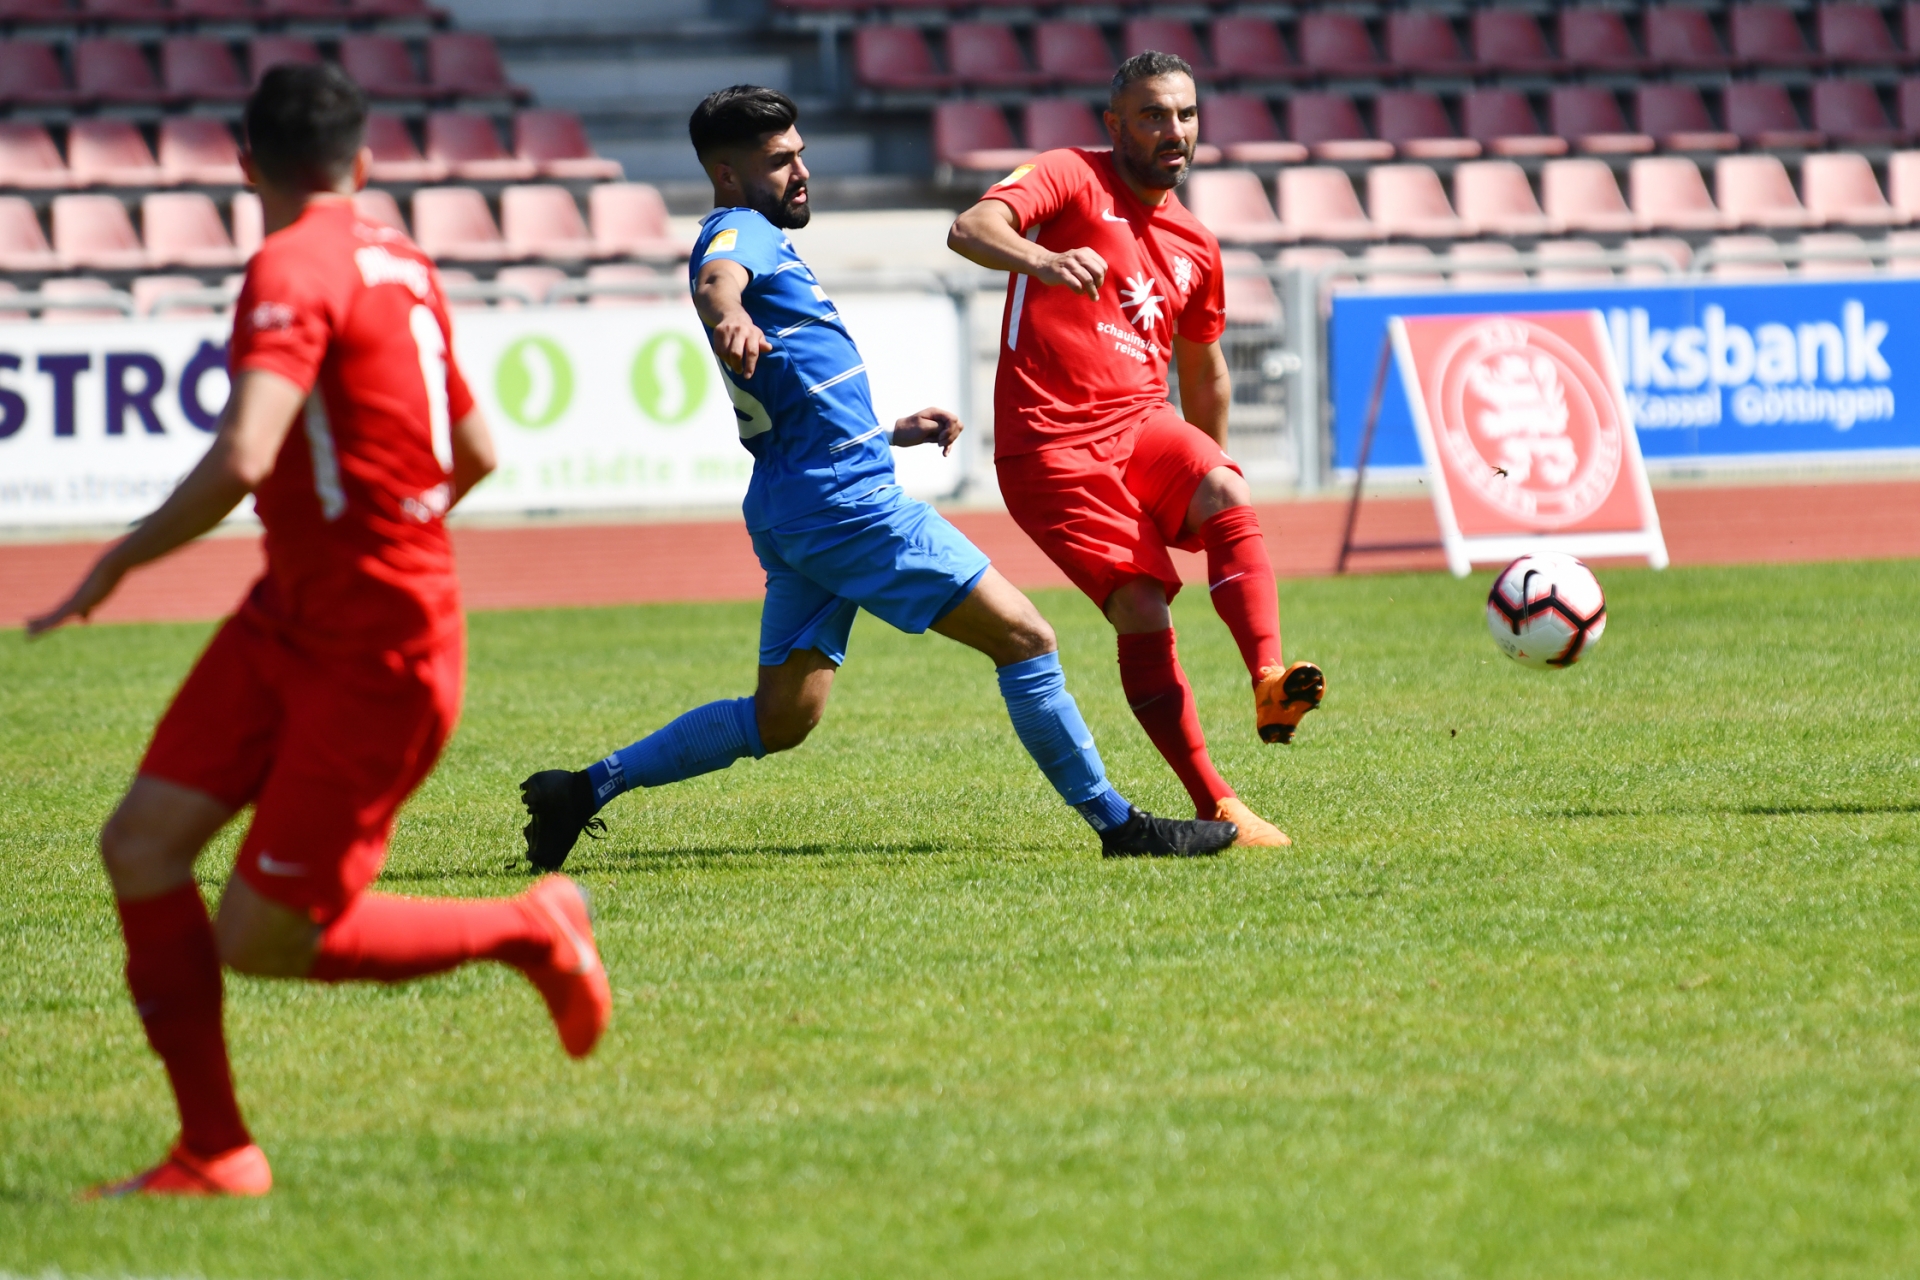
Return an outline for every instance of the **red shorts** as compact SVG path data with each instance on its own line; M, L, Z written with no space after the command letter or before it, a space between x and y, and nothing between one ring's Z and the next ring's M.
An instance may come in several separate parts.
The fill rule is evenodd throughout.
M464 645L461 633L420 655L384 653L355 657L318 656L287 643L270 622L242 611L219 629L158 725L138 773L206 793L237 810L251 802L255 809L235 869L255 891L324 925L334 919L378 875L397 810L431 770L457 719L462 691Z
M1000 489L1014 520L1094 603L1103 608L1112 591L1130 579L1147 576L1163 582L1170 601L1182 585L1167 549L1199 550L1199 539L1182 533L1191 499L1201 480L1217 467L1241 470L1211 437L1179 416L1170 404L1154 411L1136 427L1086 444L1063 446L997 460Z

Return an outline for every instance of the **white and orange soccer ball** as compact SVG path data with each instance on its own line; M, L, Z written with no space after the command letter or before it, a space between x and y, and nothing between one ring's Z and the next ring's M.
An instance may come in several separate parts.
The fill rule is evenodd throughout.
M1493 639L1505 654L1523 665L1536 668L1565 668L1580 660L1598 643L1606 628L1606 605L1601 585L1582 561L1560 553L1540 553L1519 557L1496 577L1487 601L1486 618Z

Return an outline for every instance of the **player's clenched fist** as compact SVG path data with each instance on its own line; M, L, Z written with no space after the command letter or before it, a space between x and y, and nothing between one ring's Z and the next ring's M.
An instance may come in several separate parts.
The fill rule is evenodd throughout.
M963 424L958 416L950 411L936 407L930 407L897 420L891 439L892 444L898 447L909 447L930 442L940 445L943 456L947 455L964 430Z
M712 343L714 351L727 367L749 379L753 376L759 357L772 351L773 347L760 328L741 310L725 317L713 328Z
M1091 248L1080 247L1050 255L1032 274L1043 283L1066 286L1076 293L1097 300L1108 266L1100 254Z

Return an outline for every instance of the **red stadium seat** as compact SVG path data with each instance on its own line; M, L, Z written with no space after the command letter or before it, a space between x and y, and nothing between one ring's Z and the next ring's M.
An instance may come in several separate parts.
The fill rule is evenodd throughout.
M1468 92L1462 102L1462 133L1479 141L1491 154L1505 156L1554 156L1564 154L1567 149L1566 139L1542 133L1532 107L1522 93L1508 89L1478 89Z
M0 270L15 272L45 271L54 269L60 264L47 241L31 202L20 196L0 196Z
M232 237L236 247L244 257L251 257L258 249L264 237L264 212L258 195L250 191L236 192L230 202L230 214ZM354 197L357 205L360 197L369 193L363 191Z
M1147 51L1156 51L1173 54L1187 61L1198 79L1211 81L1215 76L1215 69L1188 22L1170 18L1143 17L1127 19L1122 32L1123 58Z
M1518 163L1508 160L1489 160L1460 164L1454 172L1454 202L1461 217L1479 227L1483 234L1525 236L1557 233L1563 229L1562 222L1543 213L1525 172ZM1613 199L1620 201L1616 188Z
M483 195L475 189L462 187L434 187L417 190L412 197L412 220L415 241L430 257L461 261L501 261L515 256L501 235Z
M1623 15L1616 11L1595 7L1566 7L1559 11L1560 48L1568 64L1590 69L1638 72L1646 68L1650 60L1636 47Z
M1888 201L1905 222L1920 218L1920 151L1903 151L1892 154L1888 159ZM1920 260L1914 260L1913 266L1920 270Z
M0 22L21 24L44 23L71 24L76 16L65 0L0 0Z
M75 300L105 300L116 292L108 281L93 277L50 279L42 282L40 293L48 299ZM115 306L71 306L49 307L37 318L41 324L70 324L121 320L127 314ZM125 265L138 268L139 262L129 261Z
M591 285L635 285L645 282L658 282L671 277L645 264L614 263L591 266L584 276ZM586 305L591 308L642 306L689 300L684 290L653 292L624 292L617 289L588 295Z
M1636 89L1636 112L1641 131L1655 138L1661 147L1674 151L1724 151L1736 149L1740 144L1737 136L1715 125L1698 90L1688 84L1646 84Z
M567 279L566 271L550 266L519 266L504 268L495 274L493 284L500 289L521 295L504 294L495 300L495 308L501 310L516 310L528 305L578 305L577 301L571 298L549 300L549 291L557 284Z
M241 102L248 96L249 86L225 41L204 37L173 37L164 41L161 47L162 81L168 91L182 98L214 102Z
M313 19L325 20L330 19L339 20L345 17L344 5L337 0L260 0L260 14L266 18Z
M435 99L446 96L444 92L429 88L422 78L404 41L391 36L356 34L342 37L339 43L340 66L371 98L412 100Z
M159 165L170 181L204 185L243 185L244 179L239 164L239 152L233 135L223 121L205 116L172 116L161 121L159 128L157 154Z
M1224 94L1206 99L1201 105L1200 128L1202 138L1221 149L1226 160L1238 164L1290 164L1304 162L1308 154L1304 145L1284 139L1265 101L1252 95Z
M497 48L490 36L472 33L446 33L430 36L427 47L428 81L434 89L466 97L503 97L521 101L528 97L527 91L509 82Z
M77 184L127 186L166 185L168 178L155 162L147 144L133 124L125 120L88 119L72 122L68 135L68 163Z
M1824 59L1809 46L1793 11L1781 5L1766 3L1741 3L1728 9L1729 41L1733 55L1740 62L1760 66L1796 67L1817 65Z
M1333 12L1308 12L1301 17L1296 36L1302 66L1325 74L1371 76L1385 70L1363 20L1353 14Z
M1535 277L1540 284L1562 287L1612 283L1614 277L1613 269L1603 265L1554 265L1556 261L1573 263L1598 257L1605 252L1603 245L1591 240L1572 239L1553 241L1542 241L1535 246L1534 252L1544 260Z
M1475 140L1460 137L1438 96L1430 92L1415 90L1383 91L1375 101L1376 125L1381 140L1390 143L1400 155L1415 159L1471 159L1481 154L1481 144Z
M1803 227L1815 222L1801 203L1785 167L1777 157L1769 155L1722 156L1715 164L1715 201L1729 225L1769 227Z
M1876 5L1844 1L1824 4L1818 10L1817 27L1821 52L1833 63L1862 65L1893 65L1909 60L1894 40L1885 19Z
M1346 241L1376 239L1383 234L1367 217L1346 173L1334 167L1303 166L1282 169L1277 178L1277 210L1285 227L1300 238Z
M1217 17L1212 24L1211 39L1214 66L1221 76L1245 79L1282 81L1297 78L1302 71L1288 49L1277 25L1269 19L1240 15Z
M572 194L565 187L541 185L537 186L509 186L501 193L501 230L509 246L520 256L566 261L576 261L596 256L599 248L590 234Z
M1798 247L1812 252L1799 263L1799 271L1803 276L1826 278L1872 276L1876 270L1873 260L1863 252L1842 256L1849 250L1865 250L1865 241L1858 234L1829 232L1805 234L1797 238Z
M947 63L958 83L976 86L1011 88L1037 88L1047 83L1047 77L1029 66L1010 27L998 23L956 23L949 26L946 33Z
M489 301L473 292L484 287L473 272L437 265L436 274L446 294L449 308L453 310L485 310L489 308Z
M1244 170L1195 171L1185 184L1183 199L1193 214L1224 244L1270 244L1293 240L1295 236L1276 217L1259 177Z
M1223 304L1228 324L1272 327L1280 323L1282 316L1280 299L1258 255L1248 250L1227 249L1221 255Z
M53 250L65 266L108 270L140 268L149 261L123 203L116 197L105 195L65 195L54 198L51 217Z
M1652 265L1630 264L1624 268L1625 277L1630 281L1658 282L1671 280L1674 274L1683 273L1689 269L1692 259L1692 247L1683 239L1668 237L1629 238L1621 246L1626 253L1661 258L1672 264L1673 274Z
M1450 275L1450 282L1457 290L1502 289L1527 283L1524 270L1503 265L1520 255L1517 247L1504 241L1463 242L1452 246L1448 253L1457 262L1469 262L1486 265L1454 270Z
M437 111L430 114L426 122L425 153L428 160L443 163L455 178L472 181L524 181L537 175L537 168L532 162L509 155L503 147L493 121L487 116L461 111Z
M1443 286L1444 275L1436 271L1403 270L1399 271L1379 271L1361 278L1362 288L1376 291L1401 292L1436 289ZM1362 259L1371 264L1418 264L1431 263L1434 257L1433 250L1424 245L1396 244L1370 246L1362 254Z
M1692 160L1682 157L1642 157L1633 161L1629 173L1630 203L1643 226L1665 230L1714 230L1726 226L1727 222L1714 203L1698 168Z
M258 7L254 0L173 0L173 14L179 18L191 18L207 21L230 21L250 23L258 16Z
M153 104L177 102L181 96L163 87L144 53L131 41L114 37L99 37L78 40L73 47L75 89L87 97L104 103Z
M1542 169L1541 192L1545 215L1564 229L1600 233L1630 231L1640 228L1642 220L1623 198L1612 170L1606 162L1593 159L1550 160Z
M646 183L604 183L590 188L588 218L591 233L600 253L654 260L671 260L687 256L692 245L671 231L666 204L658 189Z
M1424 164L1375 165L1367 171L1367 208L1371 221L1389 236L1406 236L1420 239L1465 237L1474 234L1476 230L1456 214L1434 169Z
M1370 137L1351 97L1341 93L1312 92L1295 94L1287 103L1289 133L1294 140L1306 146L1315 158L1332 162L1385 160L1392 157L1394 150L1392 143Z
M52 45L38 40L8 40L0 43L0 100L11 106L61 107L70 108L79 106L90 100L69 84Z
M224 267L240 265L244 259L231 240L210 197L199 193L161 193L147 195L142 202L143 238L149 261L158 266Z
M1649 8L1644 17L1648 60L1671 69L1688 70L1721 70L1733 65L1713 28L1709 14L1701 9L1677 5Z
M1910 136L1920 136L1920 78L1909 77L1902 80L1897 87L1895 101L1896 106L1895 123L1900 130Z
M1531 13L1515 9L1487 8L1473 11L1471 29L1473 55L1477 62L1504 73L1554 73L1567 69L1567 62L1552 52L1536 17Z
M1005 172L1033 158L1033 151L1018 146L1003 111L993 103L975 100L941 102L936 105L933 118L933 146L936 162L960 170L986 172Z
M1037 152L1066 147L1098 149L1110 146L1110 139L1103 125L1087 103L1078 99L1038 99L1027 102L1024 109L1024 130L1029 146Z
M1885 198L1871 164L1866 157L1855 153L1840 152L1810 155L1803 161L1801 173L1805 204L1810 214L1821 223L1867 226L1888 225L1906 221Z
M594 154L578 116L570 112L550 109L534 109L519 112L514 119L514 155L536 165L544 177L618 181L624 177L623 166L617 161Z
M1817 131L1806 128L1783 85L1772 82L1737 82L1725 86L1723 102L1727 129L1748 143L1764 148L1813 148L1823 145L1824 137Z
M248 41L248 65L253 86L257 87L265 72L276 64L317 64L322 61L318 49L312 40L302 37L278 35L258 35Z
M162 22L169 14L164 0L80 0L79 9L87 19L108 22Z
M447 15L445 10L427 4L425 0L347 0L348 13L355 17L368 17L398 19L413 18L429 21L442 21Z
M1590 154L1638 154L1652 151L1656 144L1652 136L1629 129L1614 90L1597 86L1560 86L1550 92L1549 115L1552 131L1571 142L1577 150Z
M1815 82L1811 88L1812 124L1817 131L1844 145L1895 145L1911 137L1907 131L1897 128L1889 118L1874 85L1864 80L1835 79Z
M217 314L218 308L203 303L161 306L163 300L200 292L207 287L196 277L189 275L156 275L136 277L131 283L130 291L134 301L136 316L149 318L158 315L169 317L203 317Z
M1469 76L1477 70L1476 62L1462 45L1452 21L1446 14L1428 9L1392 10L1387 16L1385 26L1386 59L1397 69L1419 73Z
M369 113L365 141L373 156L371 178L378 182L439 182L448 176L450 166L443 160L430 160L423 156L404 122L396 117L378 113Z
M367 221L399 232L404 235L409 234L407 226L397 201L391 192L383 189L370 187L357 192L352 199L357 215Z
M1761 235L1727 235L1714 237L1708 244L1716 259L1709 267L1707 272L1715 278L1738 280L1769 280L1787 276L1789 272L1786 263L1776 256L1778 247L1772 237Z
M1082 21L1041 22L1033 30L1036 67L1052 82L1072 86L1106 86L1110 81L1117 64L1103 36L1094 24Z
M917 27L888 25L863 25L854 31L855 72L860 82L868 87L882 89L940 91L954 86L954 77L938 69L924 35Z
M57 189L75 186L77 182L44 126L36 122L0 122L0 187L23 189Z

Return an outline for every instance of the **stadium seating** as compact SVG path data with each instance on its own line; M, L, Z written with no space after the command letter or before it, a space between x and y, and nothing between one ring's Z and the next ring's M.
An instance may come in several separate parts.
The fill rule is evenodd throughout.
M1456 214L1435 171L1425 165L1413 164L1376 165L1367 172L1367 209L1371 221L1386 235L1420 238L1454 238L1473 234L1473 228Z
M154 68L138 45L119 37L96 37L79 40L72 49L75 90L87 100L104 104L173 105L182 101L182 97L163 86Z
M1089 105L1080 99L1034 99L1025 104L1024 129L1029 146L1038 151L1067 147L1104 148L1111 144L1104 126Z
M446 33L432 36L427 43L428 82L435 90L462 97L499 97L523 102L529 96L526 90L509 82L496 46L490 37L473 33Z
M1679 157L1643 157L1633 161L1629 170L1630 205L1643 226L1671 230L1710 230L1725 227L1726 221L1710 196L1699 169L1691 160Z
M1338 12L1308 12L1300 18L1297 37L1301 66L1331 76L1363 77L1376 75L1387 69L1380 57L1363 20L1354 14Z
M651 185L636 183L603 183L590 188L588 199L588 225L601 255L668 260L687 257L692 243L674 234L669 225L667 208L659 191Z
M1568 141L1576 150L1588 154L1638 154L1652 151L1656 145L1653 136L1629 128L1617 97L1611 89L1598 86L1558 86L1550 94L1549 120L1553 132Z
M1875 268L1872 259L1863 253L1856 256L1845 256L1848 250L1862 250L1866 244L1858 234L1844 232L1802 234L1797 241L1798 248L1810 252L1799 264L1799 273L1811 277L1854 277L1872 274Z
M1813 221L1800 201L1785 167L1777 157L1766 155L1722 156L1715 165L1715 194L1718 207L1729 225L1785 228L1806 226Z
M251 192L239 192L233 196L229 209L232 239L244 259L257 251L264 237L264 211L258 196ZM386 199L391 203L391 195ZM361 197L356 196L356 204Z
M12 272L36 272L57 269L60 264L46 238L32 204L25 198L17 196L0 196L0 270Z
M248 61L253 85L257 86L266 71L277 65L288 64L312 65L322 61L317 44L312 40L304 37L283 35L257 35L248 40Z
M1824 60L1809 45L1794 11L1782 5L1767 3L1744 3L1728 8L1727 21L1731 52L1738 62L1749 66L1802 68L1816 66Z
M1035 60L1038 69L1052 83L1064 86L1105 87L1111 79L1116 62L1100 30L1092 23L1080 21L1041 22L1034 29Z
M218 313L214 306L203 303L161 306L163 300L201 291L207 287L196 277L189 275L154 275L137 277L131 283L130 289L135 305L135 315L143 317L162 315L169 317L208 316Z
M53 45L35 40L17 39L0 42L0 101L11 107L36 107L77 108L90 100L70 85Z
M1524 236L1558 233L1564 224L1543 212L1522 166L1512 160L1486 160L1461 164L1454 172L1455 207L1462 218L1489 234ZM1616 187L1612 198L1625 210Z
M430 160L423 156L404 122L395 117L378 113L369 113L366 140L373 157L371 176L374 182L438 182L446 179L450 168L444 160Z
M1128 18L1123 27L1121 57L1128 57L1148 50L1160 50L1183 58L1193 67L1197 81L1205 83L1218 77L1210 58L1202 48L1192 28L1187 22L1173 19L1146 17Z
M1711 275L1718 278L1740 280L1763 280L1787 276L1788 270L1786 264L1774 256L1776 245L1771 237L1759 235L1724 235L1714 237L1710 243L1715 259L1708 269Z
M1297 234L1279 222L1260 181L1254 174L1239 170L1194 171L1183 189L1183 199L1195 216L1225 243L1241 245L1269 245L1294 240Z
M1399 155L1414 159L1471 159L1481 154L1482 146L1477 140L1459 137L1437 94L1419 90L1396 90L1381 93L1375 101L1376 123L1380 140L1391 145Z
M1860 80L1835 79L1815 82L1810 91L1812 125L1819 133L1839 144L1851 146L1895 145L1908 139L1910 131L1897 128L1889 118L1874 85Z
M1307 147L1314 159L1331 162L1388 160L1395 154L1393 144L1369 136L1353 99L1345 94L1330 92L1302 92L1291 97L1286 104L1291 138Z
M166 91L178 98L204 102L241 102L248 96L249 86L227 44L219 39L196 37L170 37L161 45L161 80Z
M863 84L880 89L941 91L954 87L955 77L939 69L924 36L918 28L892 25L874 25L860 27L855 33L854 49L856 74Z
M511 155L504 149L492 119L486 116L464 111L435 111L427 117L425 155L427 160L443 164L455 178L467 181L524 181L537 176L538 166L532 161Z
M1606 162L1594 159L1564 159L1550 162L1542 168L1541 202L1545 216L1562 228L1593 233L1625 232L1638 229L1643 221L1622 196L1613 172ZM1691 167L1691 161L1677 162Z
M496 275L493 283L503 291L514 291L537 305L547 302L549 291L554 285L567 278L565 272L553 266L529 265L502 268ZM499 298L494 305L499 309L518 309L526 304L518 297L507 295ZM560 305L576 305L567 300L559 300Z
M1731 83L1723 90L1723 107L1727 129L1744 141L1762 148L1813 148L1824 144L1824 137L1816 131L1807 129L1783 84L1765 81Z
M213 118L197 116L174 116L161 121L158 133L157 157L160 168L169 182L219 186L238 186L243 181L235 139L225 123Z
M515 256L499 231L483 193L468 187L434 187L417 190L412 197L412 224L415 241L429 256L457 261L498 262Z
M1581 262L1601 256L1606 251L1600 243L1584 239L1544 240L1534 247L1534 253L1544 260L1535 277L1542 285L1575 286L1613 283L1613 272L1610 267Z
M1383 233L1370 220L1361 205L1347 174L1338 168L1318 166L1284 168L1277 177L1277 210L1283 224L1297 236L1328 240L1369 240L1379 238Z
M1501 289L1526 283L1527 275L1523 270L1503 265L1510 260L1519 258L1519 250L1511 244L1500 241L1466 242L1455 246L1449 251L1455 259L1486 264L1465 269L1457 269L1450 274L1451 283L1458 289Z
M1636 90L1637 115L1641 131L1653 136L1662 148L1673 151L1728 151L1736 149L1741 142L1738 136L1715 125L1698 90L1691 85L1675 84L1645 84Z
M67 160L75 185L145 186L166 184L167 177L159 167L140 132L130 121L117 119L95 118L74 121L69 128L67 140Z
M1565 69L1565 62L1553 53L1538 22L1532 13L1516 10L1491 8L1475 10L1472 16L1472 43L1475 59L1483 65L1503 73L1534 74L1552 74Z
M408 235L408 228L397 201L390 192L375 188L366 188L354 195L354 204L359 217ZM237 242L239 217L237 211L235 217Z
M1284 139L1265 101L1252 95L1222 94L1206 100L1201 113L1201 135L1208 143L1218 146L1228 163L1262 165L1299 163L1308 157L1307 149L1297 142Z
M136 269L146 266L148 258L125 207L116 196L76 194L55 197L51 208L52 248L63 266L87 269Z
M404 42L392 36L373 34L358 34L342 37L338 48L340 65L371 98L380 99L420 100L437 99L447 96L443 89L430 89L421 76Z
M1251 16L1229 15L1215 18L1211 30L1213 63L1221 77L1255 81L1288 81L1296 78L1301 72L1276 25L1270 20Z
M39 291L45 298L77 301L114 293L112 286L107 280L82 277L49 279L43 282ZM114 306L67 306L48 309L36 318L40 323L63 324L119 320L126 313Z
M1466 94L1462 104L1462 133L1480 142L1489 153L1500 156L1554 156L1564 154L1568 147L1565 138L1542 133L1533 109L1523 94L1509 89L1476 89Z
M599 246L590 234L572 194L562 186L509 186L501 194L501 231L506 242L516 255L563 261L584 260L598 255Z
M1281 316L1280 300L1257 254L1244 250L1229 249L1222 252L1224 310L1228 323L1271 327L1279 323Z
M1038 89L1047 84L1049 77L1031 67L1009 27L993 23L956 23L947 29L947 63L955 80L965 85L1005 88Z
M59 189L75 186L75 178L45 127L41 124L15 121L0 121L0 186L18 189Z
M994 104L976 100L941 102L935 109L933 120L933 148L936 162L962 171L983 172L1005 172L1032 158L1035 152L1019 146L1003 112Z
M1870 226L1889 225L1905 220L1887 201L1870 164L1864 156L1848 153L1809 155L1802 165L1802 186L1806 208L1820 223Z
M234 245L211 198L201 193L151 193L142 200L141 215L144 247L149 261L155 266L210 267L236 267L245 261Z
M1477 70L1476 61L1462 45L1449 17L1444 12L1422 9L1406 9L1390 12L1385 19L1386 59L1396 67L1415 74L1471 76Z
M556 179L620 180L625 176L620 162L595 155L578 116L566 111L539 109L519 111L514 120L514 153L516 157L535 165L540 176Z

